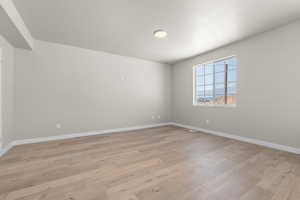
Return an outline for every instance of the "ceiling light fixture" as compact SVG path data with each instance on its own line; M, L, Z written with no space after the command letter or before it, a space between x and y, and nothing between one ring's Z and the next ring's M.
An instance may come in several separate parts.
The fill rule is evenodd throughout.
M165 31L161 29L157 30L156 29L153 33L154 37L159 38L157 39L161 39L167 37L168 33Z

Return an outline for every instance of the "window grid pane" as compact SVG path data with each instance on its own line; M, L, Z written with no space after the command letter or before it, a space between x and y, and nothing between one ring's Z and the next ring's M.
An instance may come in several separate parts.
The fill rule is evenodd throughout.
M235 57L226 59L206 64L198 65L195 71L196 72L195 76L196 80L195 85L195 97L197 103L212 104L225 104L227 101L227 104L235 104L236 92L236 61ZM225 72L227 68L227 74Z

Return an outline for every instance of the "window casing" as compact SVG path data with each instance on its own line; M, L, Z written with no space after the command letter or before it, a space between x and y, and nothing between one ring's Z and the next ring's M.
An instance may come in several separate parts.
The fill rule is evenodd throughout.
M237 95L236 86L236 57L234 56L221 59L194 66L194 105L229 105L233 106L236 105L236 93Z

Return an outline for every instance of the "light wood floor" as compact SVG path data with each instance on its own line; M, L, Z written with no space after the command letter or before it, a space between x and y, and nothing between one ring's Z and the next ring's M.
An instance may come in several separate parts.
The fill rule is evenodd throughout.
M170 126L122 133L108 134L19 146L14 148L0 159L0 200L152 200L300 200L300 156L202 133L192 133L184 129Z

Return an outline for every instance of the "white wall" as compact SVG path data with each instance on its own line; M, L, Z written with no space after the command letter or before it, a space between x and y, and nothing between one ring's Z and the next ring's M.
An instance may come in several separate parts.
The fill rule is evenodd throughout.
M13 128L14 124L13 120L14 106L14 56L14 50L12 46L0 35L0 49L2 49L2 61L0 73L0 93L1 113L0 111L1 117L0 116L1 121L0 132L2 132L2 141L4 147L6 145L13 140Z
M175 65L172 69L173 90L172 99L172 116L174 122L223 132L251 138L263 140L276 143L300 148L300 127L299 123L300 101L300 21L240 42L216 50L189 60L184 61ZM237 76L238 86L237 108L198 107L192 106L193 87L192 66L210 60L224 57L236 54L237 58ZM210 120L210 125L205 123L206 119Z
M36 41L34 51L15 49L15 78L16 82L15 99L15 130L14 139L20 139L41 137L97 130L127 127L160 123L170 121L170 98L171 70L170 66L138 59L78 48L40 41ZM63 126L60 130L55 127L57 122ZM161 118L157 119L159 114Z

